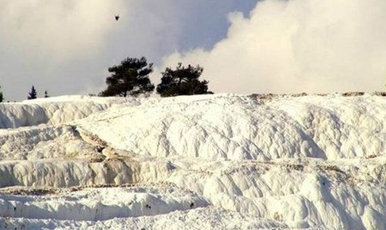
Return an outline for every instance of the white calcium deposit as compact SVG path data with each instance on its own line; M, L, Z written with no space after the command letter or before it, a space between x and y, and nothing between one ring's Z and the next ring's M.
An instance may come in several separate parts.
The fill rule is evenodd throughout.
M376 94L282 95L242 95L216 94L215 95L185 96L170 98L108 98L77 96L67 96L33 100L16 103L0 103L0 229L203 229L386 229L386 98Z

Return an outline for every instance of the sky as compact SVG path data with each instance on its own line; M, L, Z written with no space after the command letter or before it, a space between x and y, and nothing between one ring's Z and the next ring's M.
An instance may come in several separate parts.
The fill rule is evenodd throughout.
M211 0L164 0L160 1L140 0L60 0L54 1L32 0L0 0L0 85L6 100L15 101L25 100L33 84L41 98L46 90L50 96L74 94L96 94L106 88L105 78L109 76L108 68L119 63L127 57L138 58L145 56L149 63L154 63L154 71L151 76L152 82L157 85L166 67L176 67L178 63L203 66L204 70L201 78L209 81L209 89L217 93L326 93L342 91L384 91L386 80L386 13L386 2L377 0L262 0L246 0L242 1L230 0L215 1ZM121 15L118 22L113 18L116 14Z

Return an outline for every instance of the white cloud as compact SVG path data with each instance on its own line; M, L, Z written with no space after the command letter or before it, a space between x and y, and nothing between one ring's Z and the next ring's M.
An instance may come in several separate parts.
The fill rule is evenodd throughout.
M208 51L197 49L182 53L175 53L164 58L163 65L159 68L174 67L179 62L187 64L199 64L205 68L202 78L210 81L209 88L216 92L255 93L272 92L277 93L300 92L327 92L359 90L364 91L384 90L386 63L386 2L374 0L323 0L292 0L288 1L274 0L267 0L257 4L249 18L245 18L239 13L233 13L228 16L231 24L226 38L216 44L212 50Z
M75 56L93 54L102 46L104 37L112 28L113 24L112 22L114 13L122 8L123 0L112 1L98 0L66 0L46 1L36 0L22 1L18 0L12 1L1 0L0 17L0 33L4 36L0 38L3 49L7 49L11 52L21 52L28 55L46 58L51 61L64 61ZM111 21L106 19L111 17Z
M233 0L213 1L199 0L195 1L185 0L180 1L172 0L155 1L151 0L57 0L53 1L43 0L0 0L0 83L7 100L23 100L33 84L41 97L46 89L52 95L97 93L105 86L105 79L108 75L107 71L108 67L118 64L126 57L138 57L145 56L149 62L159 63L162 57L177 50L185 50L202 44L204 48L209 48L225 34L227 24L224 20L227 12L238 9L244 12L251 8L254 0L236 4ZM115 13L121 16L117 23L114 18Z

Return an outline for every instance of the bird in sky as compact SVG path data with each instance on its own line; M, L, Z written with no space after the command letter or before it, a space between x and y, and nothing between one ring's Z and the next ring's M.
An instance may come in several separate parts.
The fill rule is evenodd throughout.
M115 20L118 21L119 19L119 15L115 15Z

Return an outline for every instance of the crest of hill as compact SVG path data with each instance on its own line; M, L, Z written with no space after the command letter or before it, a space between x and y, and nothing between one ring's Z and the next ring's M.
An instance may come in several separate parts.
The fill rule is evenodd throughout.
M130 101L129 99L119 98L104 98L85 96L62 96L60 97L44 98L12 103L0 103L0 128L15 128L27 126L34 126L42 124L46 124L50 125L63 123L86 117L94 113L105 110L112 106Z
M18 103L0 103L0 128L16 128L24 126L72 124L80 126L87 131L94 134L115 148L122 149L138 154L150 156L179 156L200 157L212 159L245 159L266 160L278 158L302 158L309 157L327 159L349 158L378 155L384 151L386 107L386 101L381 93L370 94L360 93L347 93L343 94L315 95L300 94L296 95L233 95L227 94L188 96L169 98L108 98L77 96L69 96L25 101Z
M385 119L386 115L386 98L372 94L364 94L357 96L348 96L339 94L298 96L290 95L225 95L181 97L164 99L154 98L141 100L134 106L127 103L105 111L95 116L91 116L79 123L83 128L95 134L115 148L124 149L137 154L152 156L176 156L201 157L210 159L257 160L266 160L280 158L311 158L330 159L351 158L378 155L384 152L384 143L386 139Z

